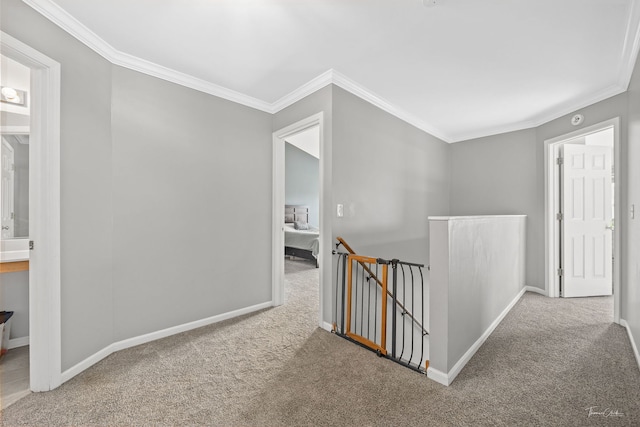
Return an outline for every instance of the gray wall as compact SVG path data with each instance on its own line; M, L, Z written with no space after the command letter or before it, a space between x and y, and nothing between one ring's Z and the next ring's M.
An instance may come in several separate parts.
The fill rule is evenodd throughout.
M621 117L621 155L624 160L626 156L626 130L627 98L626 93L609 98L578 111L586 117L580 128L570 125L570 119L576 112L571 113L533 129L511 132L452 144L452 170L451 215L514 214L527 214L527 285L545 289L544 223L544 146L546 140L617 117ZM621 164L621 175L625 186L626 164ZM626 212L626 199L620 200L622 212ZM626 219L623 215L621 226L625 227ZM623 248L623 260L626 255Z
M543 176L536 161L537 149L536 129L529 129L452 144L451 190L451 215L506 215L523 214L527 215L527 256L526 285L544 288L544 262L543 249L544 240L540 241L537 236L544 227L544 217L536 196L538 188L538 182Z
M65 370L113 342L112 235L112 151L110 122L111 118L111 64L19 0L2 0L1 5L1 22L2 30L60 63L61 71L61 226L62 369Z
M628 172L627 177L627 185L625 193L627 203L623 207L623 218L627 218L623 243L626 263L623 272L621 317L628 322L636 346L640 346L640 69L640 59L636 64L628 92L628 141L626 154L623 158ZM629 210L632 203L635 207L635 219L630 219Z
M18 0L2 1L2 30L61 63L61 167L62 367L63 371L117 341L271 300L270 204L271 196L271 115L112 65ZM245 268L250 258L252 269Z
M333 167L333 86L329 85L304 98L288 107L273 115L272 122L272 128L274 132L279 130L318 113L324 113L324 127L321 131L323 138L320 149L320 155L326 171L331 171ZM333 246L331 231L334 212L332 187L333 173L321 173L320 177L322 188L325 205L320 207L320 232L325 242L325 246L321 250L321 259L330 260ZM323 310L322 317L325 322L331 322L332 316L332 285L333 269L332 262L320 262L323 280L323 299L325 303Z
M116 341L269 301L271 294L271 115L120 67L114 67L112 100L114 225L114 320Z
M334 125L333 130L333 188L334 212L336 203L344 204L344 218L334 217L333 235L342 237L360 254L379 257L394 258L417 263L428 263L429 242L428 215L449 215L450 170L451 165L450 148L448 144L387 113L340 88L335 86L333 98Z
M304 205L309 206L309 223L315 227L319 227L319 159L288 143L285 143L285 204L292 205Z

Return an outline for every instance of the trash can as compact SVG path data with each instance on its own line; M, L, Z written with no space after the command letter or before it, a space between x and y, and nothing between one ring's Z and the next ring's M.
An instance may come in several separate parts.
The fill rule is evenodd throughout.
M10 335L11 318L15 312L11 311L0 311L0 341L1 339L0 348L0 356L6 354L8 350L9 339Z

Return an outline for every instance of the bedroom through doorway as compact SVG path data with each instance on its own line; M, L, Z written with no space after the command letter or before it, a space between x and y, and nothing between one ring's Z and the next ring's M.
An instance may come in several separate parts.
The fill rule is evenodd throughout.
M284 138L285 180L284 234L284 260L285 293L284 304L291 303L300 292L318 295L319 283L319 258L320 196L319 168L320 160L320 128L318 124Z
M329 183L330 156L325 154L331 150L324 138L324 113L320 112L281 128L273 133L272 218L272 306L292 305L292 290L306 289L304 298L314 300L312 309L307 303L302 310L317 319L317 326L331 331L330 312L326 313L331 306L330 281L331 255L325 256L330 245L331 227L331 218L326 215L326 190Z

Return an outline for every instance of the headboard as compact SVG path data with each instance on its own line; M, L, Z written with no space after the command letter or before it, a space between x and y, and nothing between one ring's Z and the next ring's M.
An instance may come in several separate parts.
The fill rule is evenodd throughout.
M299 222L308 223L309 211L309 206L293 205L285 205L285 223L292 223L297 221Z

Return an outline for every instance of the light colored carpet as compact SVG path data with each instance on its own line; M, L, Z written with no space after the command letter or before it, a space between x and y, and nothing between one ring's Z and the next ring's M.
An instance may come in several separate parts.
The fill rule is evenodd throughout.
M238 318L116 353L54 391L30 395L0 413L3 425L296 425L386 425L422 426L427 425L555 425L566 426L613 425L640 425L640 374L624 329L611 323L612 298L550 299L527 292L449 388L443 386L327 332L317 329L317 270L310 263L290 265L287 260L286 305ZM593 406L595 411L617 410L621 417L588 416L587 408Z

